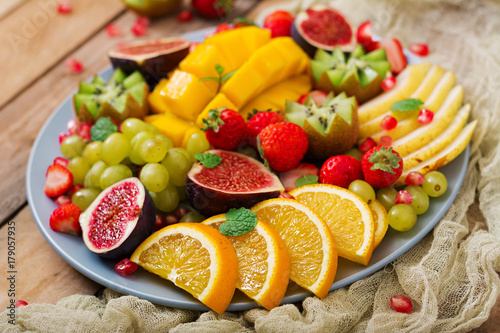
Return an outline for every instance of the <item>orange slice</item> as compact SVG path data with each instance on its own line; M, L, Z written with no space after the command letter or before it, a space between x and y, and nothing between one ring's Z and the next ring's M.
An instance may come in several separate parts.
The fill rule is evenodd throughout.
M172 281L175 285L185 290L217 313L222 314L230 303L236 287L238 265L236 254L233 247L226 237L222 235L216 230L208 226L196 223L178 223L164 228L156 232L146 239L133 253L130 260L165 279Z
M387 211L383 205L377 200L374 200L369 206L371 210L373 216L374 222L374 249L377 248L383 239L388 229L388 218Z
M279 235L268 225L260 221L258 221L254 229L246 234L238 236L226 236L232 244L238 258L238 278L236 287L260 305L269 310L279 305L287 289L290 273L290 261L285 244ZM202 222L203 224L208 225L218 230L220 225L226 221L225 214L221 214L212 217Z
M297 200L311 207L317 214L323 218L330 228L336 242L339 256L364 265L368 264L373 251L374 223L371 211L367 204L361 197L346 189L332 185L326 184L316 184L299 187L290 192Z
M326 296L334 280L337 268L337 252L335 242L327 224L309 207L293 199L270 199L257 204L251 210L257 214L258 219L270 225L282 238L287 248L290 259L290 279L299 285L321 298Z

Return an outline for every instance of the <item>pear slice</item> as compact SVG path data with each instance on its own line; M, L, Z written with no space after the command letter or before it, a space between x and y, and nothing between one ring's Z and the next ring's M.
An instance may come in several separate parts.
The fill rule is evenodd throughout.
M403 137L397 140L392 143L393 148L403 157L417 150L426 145L437 137L447 128L454 118L463 99L463 87L459 85L454 87L439 110L434 113L434 117L431 123L422 126Z
M379 116L389 110L395 102L408 98L418 88L431 67L431 63L420 63L422 64L409 65L398 75L395 87L389 91L384 92L363 104L359 107L358 112L359 120L360 124L363 124L370 120Z
M425 175L427 173L438 169L446 165L458 156L466 148L470 141L475 128L477 124L477 120L474 121L465 126L459 134L447 147L423 162L403 172L399 179L395 183L395 187L403 186L407 175L411 172L415 171Z
M410 169L430 158L449 145L459 134L465 125L470 114L470 107L468 104L461 108L449 126L441 134L428 144L403 158L403 171Z

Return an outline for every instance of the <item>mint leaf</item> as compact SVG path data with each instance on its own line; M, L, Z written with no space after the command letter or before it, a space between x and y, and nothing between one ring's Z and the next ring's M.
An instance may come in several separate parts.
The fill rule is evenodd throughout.
M300 178L296 180L295 185L296 187L300 187L306 185L313 184L317 184L318 182L318 176L311 174L307 174L309 175L304 175Z
M94 141L99 141L103 142L108 136L118 131L118 127L115 125L111 119L104 117L100 117L91 128L91 140Z
M411 99L407 99L394 103L391 108L391 111L412 111L418 109L420 105L424 104L424 102L419 99L409 98Z
M201 164L207 168L213 168L217 166L221 163L222 159L223 158L215 154L209 153L199 153L195 155L195 157Z
M216 64L215 67L216 71L220 76L223 73L224 69L220 64Z
M237 70L234 70L230 72L221 76L221 82L223 83L227 81L236 71Z
M226 221L220 225L219 230L220 233L226 236L238 236L243 235L253 230L257 223L257 215L249 209L243 208L231 208L225 215Z

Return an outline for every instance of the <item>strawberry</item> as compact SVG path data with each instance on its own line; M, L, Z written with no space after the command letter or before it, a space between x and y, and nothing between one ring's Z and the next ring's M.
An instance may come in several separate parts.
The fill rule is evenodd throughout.
M366 21L359 26L357 30L356 39L357 37L357 43L362 45L366 52L370 52L378 48L378 42L374 41L372 37L371 22L372 21Z
M59 164L53 164L48 167L46 174L46 179L44 188L44 192L47 196L55 198L65 193L72 188L73 184L73 176L71 172L63 166Z
M217 18L225 16L227 13L231 12L234 6L234 0L192 0L191 3L194 10L202 16L209 18Z
M321 106L328 96L328 93L321 90L314 90L310 92L302 95L297 102L300 104L304 104L305 100L310 96L317 106Z
M206 137L211 145L216 148L228 150L234 150L240 146L246 138L246 124L242 116L237 112L233 110L225 108L213 109L209 111L208 118L203 120Z
M69 160L63 157L57 156L59 157L54 158L53 162L54 166L56 164L58 164L66 168L67 168L69 161Z
M319 179L319 183L328 184L339 186L344 188L348 188L351 182L355 180L363 180L363 175L361 167L361 162L352 156L344 155L337 155L331 157L325 161L320 170Z
M57 207L52 213L49 220L51 229L57 232L62 232L78 236L82 234L81 227L79 223L79 217L82 211L79 207L72 203L69 203L64 205Z
M294 17L288 12L283 10L277 10L265 17L263 25L263 28L271 30L271 37L290 36L291 34L291 28L294 21Z
M399 40L395 38L385 39L379 42L378 41L378 46L385 49L387 58L388 62L389 60L391 72L397 75L403 70L407 67L407 61L406 57L403 52L403 49Z
M314 164L306 163L300 163L298 166L288 171L280 173L279 176L282 183L285 188L285 191L288 192L296 188L296 181L304 176L309 175L319 176L319 170Z
M249 139L252 146L256 146L256 138L263 129L269 125L274 123L283 122L284 120L279 112L271 111L256 111L255 112L248 121L246 125Z
M362 162L362 169L365 180L367 182L374 187L383 188L390 186L401 176L403 169L403 161L398 153L392 149L392 147L387 148L382 146L378 146L371 149L363 155Z
M306 133L300 126L293 123L281 122L280 123L270 124L262 130L258 136L259 148L260 154L267 162L272 170L279 172L284 172L290 170L299 164L308 149L308 138Z

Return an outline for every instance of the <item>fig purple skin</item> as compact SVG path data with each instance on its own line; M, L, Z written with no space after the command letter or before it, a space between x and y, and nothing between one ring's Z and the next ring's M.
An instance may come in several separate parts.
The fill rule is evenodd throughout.
M210 150L206 153L216 154L223 158L222 162L214 168L208 169L200 164L195 163L187 175L186 187L186 196L191 206L205 217L227 212L231 208L238 208L242 207L249 208L259 202L264 200L278 197L285 190L277 176L269 171L262 163L250 157L238 153L220 150Z
M80 216L80 224L82 228L82 233L83 239L87 247L93 252L104 258L117 259L121 259L129 257L133 252L148 236L152 234L155 225L156 213L155 206L151 197L137 178L133 177L118 182L105 189L101 193L94 201ZM133 186L137 193L131 198L121 198L118 200L112 200L113 204L107 204L106 198L115 194L109 194L115 189L120 189L124 186ZM105 224L106 228L98 224L96 229L104 228L98 232L91 232L91 224L95 225L102 216L103 210L108 218L113 215L118 215L124 212L131 214L130 217L126 215L114 220L111 224ZM128 200L134 209L130 211L125 211L128 207L124 205L125 208L116 206L116 202L121 204ZM116 238L110 237L109 234L117 234L121 235ZM114 231L110 231L112 227Z
M190 41L186 39L177 37L165 38L153 40L136 42L121 46L109 51L108 55L114 68L121 68L126 74L130 74L136 70L140 71L151 89L158 83L161 78L167 77L167 74L172 70L186 57L189 52Z

